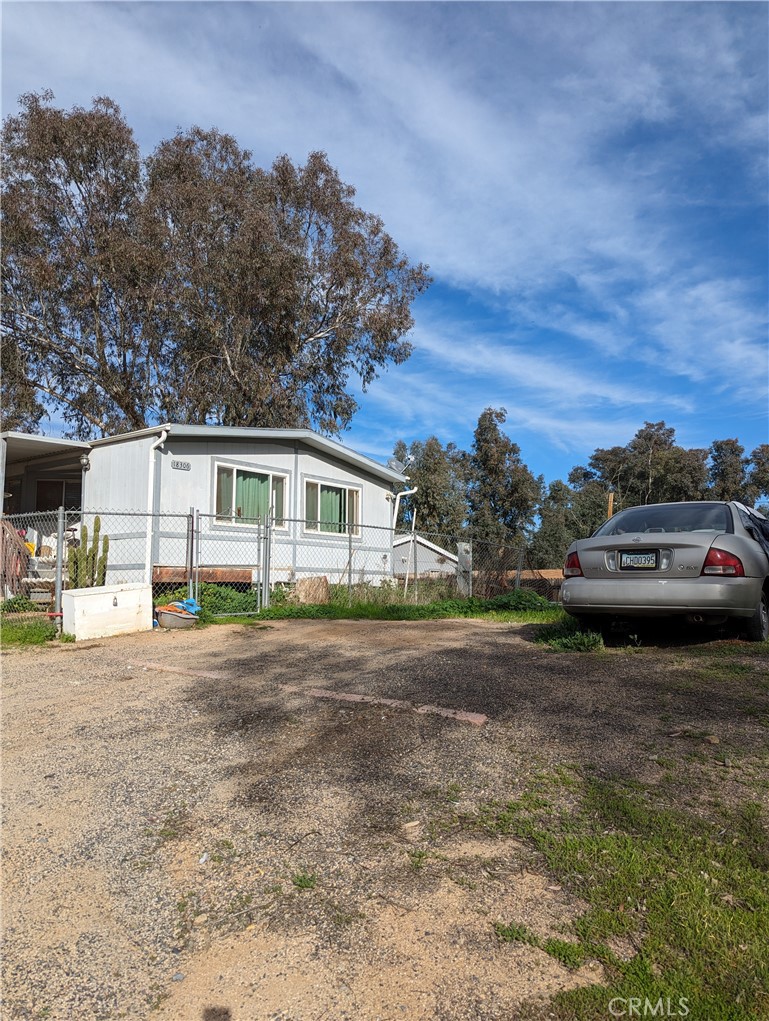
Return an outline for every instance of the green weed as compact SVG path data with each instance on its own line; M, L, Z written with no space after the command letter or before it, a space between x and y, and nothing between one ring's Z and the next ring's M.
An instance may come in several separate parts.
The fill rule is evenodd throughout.
M560 617L551 623L544 626L539 630L535 640L539 644L544 644L554 651L563 652L583 652L600 651L604 649L604 641L600 634L592 632L583 632L576 620L561 611Z
M408 852L411 868L416 871L421 870L429 856L429 851L422 849L415 849Z
M554 938L550 938L542 942L541 946L544 951L557 960L570 970L575 970L583 964L587 955L585 948L581 945Z
M214 848L210 854L210 860L216 864L231 861L239 855L232 841L228 839L220 839L215 842Z
M313 873L298 872L291 875L291 882L296 889L305 890L315 889L318 880L317 875Z
M189 830L189 814L186 804L182 804L168 811L157 827L147 827L144 831L146 836L156 838L156 849L164 844L181 836Z
M43 645L57 637L57 627L49 618L41 616L37 619L22 617L16 619L3 615L1 616L0 637L4 646L36 646Z
M506 925L502 923L495 923L495 930L500 939L506 942L518 942L537 947L540 946L540 940L535 934L524 925L512 923Z

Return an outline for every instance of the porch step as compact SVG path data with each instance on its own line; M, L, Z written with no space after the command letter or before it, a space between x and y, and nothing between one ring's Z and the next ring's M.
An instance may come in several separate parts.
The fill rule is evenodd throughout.
M55 589L55 581L51 580L35 578L24 578L21 583L22 592L34 603L45 606L49 605L53 602Z

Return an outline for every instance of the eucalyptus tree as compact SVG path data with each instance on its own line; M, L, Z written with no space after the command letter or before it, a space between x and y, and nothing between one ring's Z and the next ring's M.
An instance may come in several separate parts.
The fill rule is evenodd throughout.
M408 461L408 489L418 488L413 496L404 498L401 504L401 524L410 523L412 514L416 513L416 524L421 533L438 533L444 536L456 537L463 531L467 518L466 480L467 454L452 443L443 446L437 437L431 436L425 441L413 441L408 448L404 441L397 441L393 454L402 462Z
M475 537L492 541L522 539L533 521L536 509L541 497L543 479L532 474L522 460L519 446L500 430L506 419L506 409L486 408L479 417L474 436L472 451L468 461L468 489L469 523Z
M3 124L4 174L2 197L3 343L19 354L14 365L38 405L61 411L73 435L84 437L140 427L163 420L255 426L310 425L332 434L347 426L358 405L349 390L357 377L365 390L383 367L403 362L410 353L411 304L430 282L425 265L411 265L377 217L356 206L353 187L343 183L323 152L311 153L303 167L282 156L264 171L230 135L194 127L160 143L145 160L118 106L108 98L95 99L91 108L55 109L50 92L21 96L19 113Z
M707 450L681 447L675 443L675 430L661 422L656 423L646 422L625 447L596 448L586 468L579 467L574 470L575 477L581 475L583 483L594 482L615 493L614 509L635 505L671 501L703 499L707 491Z
M751 452L749 460L748 489L747 493L748 502L761 507L764 513L769 515L769 505L764 501L769 501L769 442L758 446ZM764 502L760 501L763 496Z

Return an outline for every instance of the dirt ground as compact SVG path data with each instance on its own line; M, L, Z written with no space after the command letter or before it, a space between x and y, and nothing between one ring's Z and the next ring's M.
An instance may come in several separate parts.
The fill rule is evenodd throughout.
M499 941L494 923L522 923L541 937L566 937L585 905L554 881L526 845L457 823L486 802L511 800L535 776L566 767L654 784L681 752L681 732L695 736L702 771L720 768L722 798L766 765L766 724L758 708L679 645L590 656L555 654L531 642L531 627L468 620L401 623L287 621L264 626L220 626L192 632L156 632L89 643L3 652L4 946L3 1018L20 1019L158 1018L167 1021L511 1021L561 990L602 981L597 961L572 972L538 948ZM694 811L705 789L695 784L680 796ZM740 753L740 770L728 770L726 756Z

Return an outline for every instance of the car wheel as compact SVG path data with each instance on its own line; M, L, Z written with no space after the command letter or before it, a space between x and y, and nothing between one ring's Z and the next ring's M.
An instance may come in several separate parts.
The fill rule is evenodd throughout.
M749 641L759 642L769 640L769 598L766 591L763 591L758 605L753 616L748 620L746 628L746 634Z

